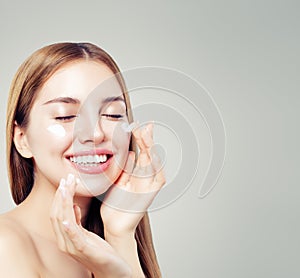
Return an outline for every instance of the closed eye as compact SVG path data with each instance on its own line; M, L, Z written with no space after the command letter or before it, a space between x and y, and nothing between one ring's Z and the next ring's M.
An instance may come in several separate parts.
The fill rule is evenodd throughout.
M77 115L71 115L67 116L61 116L55 117L55 120L64 122L68 122L73 120L73 119L77 117Z
M115 120L120 119L124 117L122 114L101 114L102 117L105 117L109 119Z

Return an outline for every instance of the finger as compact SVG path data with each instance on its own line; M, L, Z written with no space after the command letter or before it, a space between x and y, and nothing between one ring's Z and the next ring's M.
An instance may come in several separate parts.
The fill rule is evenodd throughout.
M154 172L153 168L151 164L151 156L150 152L153 145L153 123L149 123L145 128L141 129L140 127L139 132L140 133L135 134L136 138L138 139L139 145L140 150L135 169L134 168L133 175L140 178L147 178L149 183L150 182L152 181L154 176ZM139 138L137 137L140 136Z
M65 179L61 179L59 186L55 194L50 214L51 223L52 223L53 230L55 234L57 242L59 248L63 251L66 249L64 236L63 235L60 228L60 224L59 223L63 221L63 215L61 209L61 199L65 197L66 194L65 185L66 182Z
M141 168L145 167L151 163L151 161L147 147L144 143L143 136L145 136L145 132L143 131L141 131L139 140L136 140L139 142L138 146L140 151L137 159L136 165Z
M78 255L79 253L83 253L87 242L86 241L84 234L84 228L80 226L79 226L75 223L70 223L66 221L62 221L62 228L64 232L66 243L66 245L68 253L74 256Z
M154 171L152 165L151 151L154 145L153 138L153 122L147 125L141 132L141 138L143 143L143 147L141 150L139 158L137 162L137 166L141 169L137 169L137 171L135 171L144 177L154 176Z
M148 152L151 149L154 144L153 139L153 128L154 126L152 121L151 123L147 124L147 125L141 132L141 136L143 143L143 144L147 150Z
M135 143L136 142L138 147L140 148L138 149L143 149L145 148L144 145L141 135L141 128L139 124L138 124L136 128L132 131L132 133L135 139Z
M66 251L70 253L74 251L74 247L73 244L70 240L68 233L68 229L70 229L70 227L77 226L77 223L75 213L73 208L74 204L73 203L73 199L75 192L76 184L75 179L73 175L69 174L67 179L66 181L65 190L65 194L64 198L62 198L61 206L60 208L62 212L62 219L64 220L58 222L58 226L63 237L64 238Z
M151 164L151 159L147 151L145 150L140 150L137 160L136 165L137 167L142 168L146 167Z
M133 135L138 146L141 151L146 150L147 150L152 147L153 143L153 123L150 123L145 126L146 127L141 128L141 127L136 128L133 132Z
M154 170L155 174L160 171L163 168L163 164L161 159L159 155L158 154L156 146L153 146L150 151L151 161L152 166Z
M74 214L73 204L74 206L73 200L75 193L77 183L76 183L74 175L70 174L69 174L66 181L65 190L66 188L66 194L64 199L63 197L62 209L63 215L63 219L64 221L68 221L74 223L76 223L75 212Z
M75 216L76 222L80 227L81 225L81 210L79 206L75 204L73 207L74 212Z
M128 182L133 170L134 166L135 158L135 154L133 151L129 151L127 161L125 165L124 169L122 173L118 179L115 184L122 186L127 184L126 183Z
M152 157L152 164L156 174L155 173L154 182L154 188L160 189L166 182L165 176L162 164L160 160L159 156L154 153Z

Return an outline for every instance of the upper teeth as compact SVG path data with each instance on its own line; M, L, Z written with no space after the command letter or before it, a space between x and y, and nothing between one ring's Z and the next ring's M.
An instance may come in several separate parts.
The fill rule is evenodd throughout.
M107 155L105 154L101 155L92 155L80 156L76 156L70 157L70 159L72 162L85 164L90 163L102 163L107 161Z

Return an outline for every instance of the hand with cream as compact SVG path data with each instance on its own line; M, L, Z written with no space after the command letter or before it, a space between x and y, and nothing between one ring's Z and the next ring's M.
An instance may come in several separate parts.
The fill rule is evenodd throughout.
M127 163L124 170L115 184L106 195L106 197L101 207L101 214L104 226L105 239L118 250L118 245L127 244L134 239L135 231L137 226L155 197L165 183L165 178L162 167L157 155L154 153L152 148L154 144L153 139L153 123L149 123L145 128L138 127L133 130L133 135L139 148L139 155L134 166L135 156L134 152L129 152ZM120 254L126 259L126 248L120 248Z
M149 123L145 128L138 127L133 130L132 133L139 149L139 155L134 166L135 156L135 152L129 152L127 162L123 171L116 182L107 193L100 209L104 227L104 235L105 239L131 267L133 271L133 277L144 277L144 275L139 267L139 261L136 254L137 244L135 238L135 232L138 225L157 194L165 183L165 179L161 163L158 157L153 151L153 123Z

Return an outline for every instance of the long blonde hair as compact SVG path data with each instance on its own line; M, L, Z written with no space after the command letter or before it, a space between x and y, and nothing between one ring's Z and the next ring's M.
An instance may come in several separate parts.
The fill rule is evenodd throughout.
M13 142L14 130L15 121L21 128L26 128L29 122L29 115L38 92L45 83L54 73L54 72L67 63L81 59L101 62L106 64L116 76L122 89L126 104L128 120L132 123L132 114L130 102L127 90L123 78L117 65L109 54L97 46L90 43L58 43L46 46L33 53L19 68L14 78L11 86L8 100L6 126L6 137L7 159L8 173L12 196L16 204L18 204L25 200L31 191L34 181L34 169L32 159L22 157L18 152ZM135 236L137 241L139 258L146 277L153 278L161 277L160 272L153 245L151 232L148 215L146 214L137 227ZM93 197L85 225L85 227L103 237L103 225L99 211L101 203L97 198ZM134 142L131 140L130 149L134 150Z

